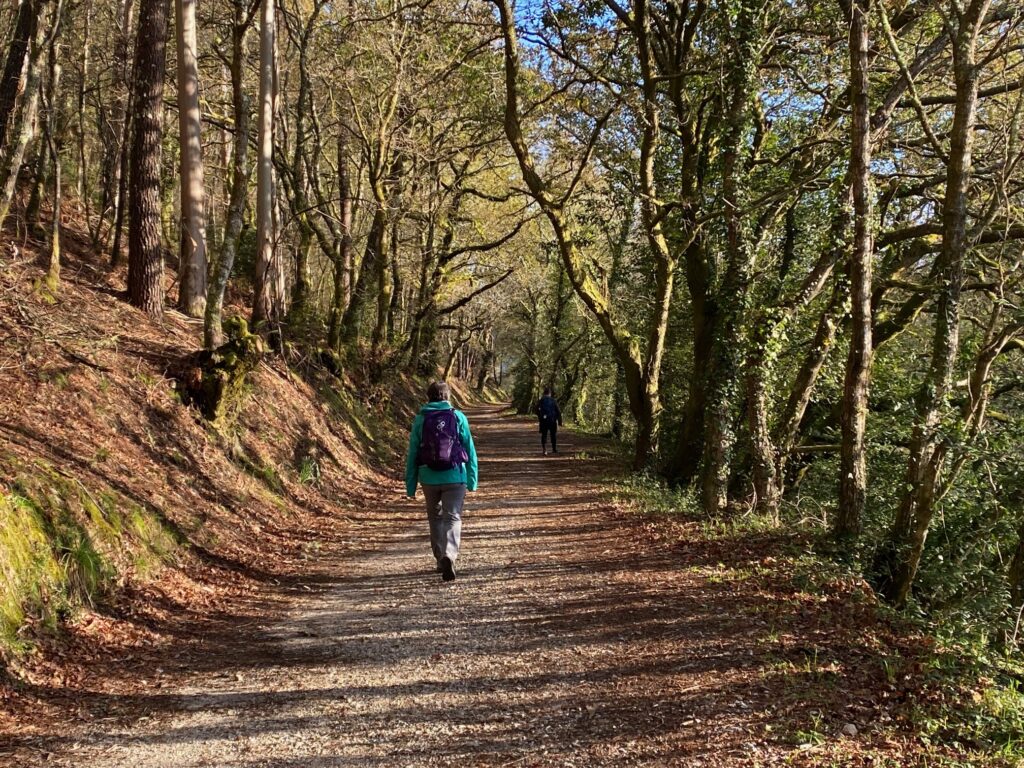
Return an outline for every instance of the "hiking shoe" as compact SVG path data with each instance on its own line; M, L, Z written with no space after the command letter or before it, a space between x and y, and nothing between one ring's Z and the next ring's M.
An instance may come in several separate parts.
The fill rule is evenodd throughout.
M455 567L453 561L447 557L443 557L440 561L440 570L442 575L442 579L447 582L455 580L456 576Z

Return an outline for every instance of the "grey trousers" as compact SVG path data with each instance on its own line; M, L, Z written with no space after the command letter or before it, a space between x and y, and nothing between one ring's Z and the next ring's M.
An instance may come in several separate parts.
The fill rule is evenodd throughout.
M435 558L439 560L443 557L447 557L454 562L458 558L461 536L462 511L467 490L466 485L461 484L423 485L430 531L431 548Z

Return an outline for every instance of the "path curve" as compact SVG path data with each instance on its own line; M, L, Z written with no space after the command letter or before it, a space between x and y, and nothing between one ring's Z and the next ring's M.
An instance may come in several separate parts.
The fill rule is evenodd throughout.
M137 697L139 720L129 726L100 718L53 747L52 764L162 768L210 766L494 766L765 765L782 756L763 738L770 712L753 703L753 645L745 639L743 616L731 614L727 591L706 592L708 585L682 568L670 548L649 542L640 522L614 510L601 487L609 466L579 453L587 441L564 433L561 454L542 458L534 425L502 416L496 407L469 411L481 459L481 490L468 497L458 581L444 585L434 571L419 505L397 505L393 533L378 550L347 561L335 586L302 602L286 618L245 639L247 650L190 677L184 686Z

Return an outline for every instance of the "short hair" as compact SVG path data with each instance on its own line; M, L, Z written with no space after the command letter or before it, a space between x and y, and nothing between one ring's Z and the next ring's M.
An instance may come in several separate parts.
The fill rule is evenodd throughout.
M449 385L443 381L434 381L429 386L427 390L427 397L429 402L439 402L450 400L451 393Z
M543 392L544 397L545 396L551 396L553 395L553 391L551 387L546 387Z

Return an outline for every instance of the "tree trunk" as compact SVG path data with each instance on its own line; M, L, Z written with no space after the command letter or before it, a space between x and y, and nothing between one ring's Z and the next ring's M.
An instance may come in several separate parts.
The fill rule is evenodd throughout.
M849 173L853 202L854 236L849 265L851 296L851 339L846 369L841 421L841 440L839 506L834 528L835 537L842 539L856 538L860 531L867 490L867 466L865 436L872 357L872 323L873 195L871 187L871 137L869 103L869 19L872 0L854 0L850 5L852 18L849 35L849 46L852 116Z
M45 8L52 4L47 0L40 0L36 7L39 18L36 24L35 34L30 47L24 80L25 84L21 106L10 129L5 153L0 161L0 226L6 220L16 191L18 179L27 149L34 136L34 126L38 110L42 77L43 54L47 46L47 34L58 24L64 0L57 0L57 4L48 15Z
M384 226L380 228L376 246L375 264L376 268L377 295L376 320L371 342L375 358L379 354L386 339L394 287L392 282L391 263L391 255L385 247L386 221Z
M391 163L386 178L373 183L374 198L378 209L383 217L379 228L373 230L376 236L374 260L377 289L377 305L376 320L371 342L374 358L378 357L386 340L395 286L392 279L392 254L385 247L389 220L393 221L398 215L400 204L400 182L405 171L405 158L398 154Z
M262 0L260 23L260 89L258 118L257 197L257 249L255 298L253 312L253 325L256 330L262 325L273 325L283 320L285 314L284 275L276 250L275 233L275 212L276 200L273 158L274 140L274 121L276 109L276 69L275 65L276 35L275 0Z
M656 391L652 393L646 385L641 384L641 393L638 397L634 396L634 402L638 402L639 407L633 410L637 425L637 436L634 448L633 470L638 472L648 468L657 445L660 407L659 399Z
M204 341L207 348L219 347L224 341L222 314L225 290L231 274L244 221L244 215L248 192L250 171L249 167L250 101L244 90L244 71L246 48L246 40L249 28L246 17L248 3L243 0L235 0L235 15L232 33L232 58L231 67L232 95L235 130L233 148L232 184L224 238L221 254L214 264L206 306L204 328Z
M493 347L489 345L486 349L480 363L479 371L476 384L476 392L483 393L489 377L491 376L492 366L496 356Z
M163 97L166 62L166 47L168 31L169 0L141 0L134 72L133 125L130 162L129 206L130 212L128 272L128 296L131 303L153 317L162 316L164 295L164 261L161 231L161 152L163 121Z
M297 40L299 80L295 111L294 141L291 170L292 193L291 200L293 213L299 232L300 242L295 255L295 269L290 316L299 319L309 317L311 310L310 256L315 234L313 217L318 215L310 206L308 193L312 176L315 182L316 159L319 155L319 136L314 129L314 161L309 161L307 154L307 143L310 132L307 126L307 116L312 115L315 124L313 93L309 72L308 52L322 4L314 3ZM332 257L338 248L325 229L320 238L323 252Z
M778 328L774 320L764 316L753 330L746 366L746 389L747 417L752 467L752 477L755 496L755 506L758 512L777 521L780 484L776 474L778 466L776 451L769 424L770 394L770 377L775 365L777 341L774 331Z
M51 161L48 149L50 125L44 108L43 116L38 125L42 131L41 140L34 161L35 166L32 179L31 190L24 214L25 222L29 231L34 233L39 237L46 237L42 223L42 205L43 199L46 195L50 177Z
M450 378L461 353L466 345L469 343L472 337L472 332L469 335L452 341L448 358L442 373L441 380L446 381Z
M78 85L77 91L78 133L77 139L79 144L77 156L76 194L80 203L84 204L86 227L94 236L91 219L91 191L88 181L89 159L88 155L89 147L86 136L86 97L87 85L90 74L90 61L93 6L89 1L84 10L85 15ZM94 245L97 240L93 237Z
M780 498L785 488L786 465L799 436L802 422L816 385L820 373L835 341L837 330L845 314L844 302L848 286L837 280L829 302L819 319L814 336L793 380L785 408L777 422L774 432L774 442L777 448L777 468L776 473Z
M357 343L361 335L361 324L363 311L368 302L372 281L378 277L379 269L378 263L381 259L380 253L383 243L386 221L386 212L383 206L378 204L375 209L374 216L368 236L358 280L353 290L351 301L343 317L341 341L346 344Z
M638 406L634 405L634 410L638 411L637 417L638 435L633 467L636 472L650 468L657 451L660 433L661 415L660 381L674 285L675 262L672 258L656 258L655 273L655 303L649 322L646 359L643 366L640 402Z
M181 210L178 308L190 317L203 317L207 290L207 252L204 175L199 85L196 10L196 0L176 0L177 75L180 159L180 206Z
M611 436L617 440L622 440L625 433L626 395L624 381L624 373L621 364L617 363L615 368L614 389L612 396L613 400L612 405L612 414L610 430Z
M60 283L61 251L62 170L60 159L60 140L58 136L57 112L58 108L57 101L62 69L59 63L58 39L60 19L56 19L56 26L51 34L48 50L48 74L49 80L46 93L45 106L46 110L45 145L40 148L40 153L48 158L52 168L52 219L50 231L50 254L47 281L47 287L52 291L56 290Z
M134 129L134 118L130 112L126 112L122 128L120 156L118 163L118 176L114 220L114 232L111 255L111 266L116 267L120 265L121 259L124 227L128 202L128 188L131 140ZM134 69L130 88L134 93L135 85Z
M162 176L160 188L161 192L161 226L162 238L169 256L172 244L176 244L181 221L179 202L180 198L178 177L180 170L180 155L178 143L170 143L164 156L167 160L161 164ZM170 124L164 124L165 131L170 128Z
M942 247L938 257L938 296L930 367L917 398L916 421L911 440L904 495L878 569L882 592L889 601L899 606L906 603L916 574L933 514L942 467L948 448L948 437L941 434L941 421L947 409L959 349L961 298L965 272L965 253L968 247L967 209L978 96L978 72L976 49L980 26L989 6L989 0L972 0L959 20L954 39L954 64L955 98L943 211Z
M21 0L12 38L7 50L7 55L3 72L0 76L0 156L6 148L8 131L16 106L27 64L27 60L33 40L35 40L43 3L39 0Z
M405 290L399 262L400 234L400 218L396 215L392 222L390 240L390 265L391 297L387 321L387 340L390 345L394 345L399 323L402 315L404 295Z
M735 22L735 38L729 87L729 103L724 140L722 193L725 209L725 224L728 258L725 277L720 290L720 322L711 358L710 371L711 382L701 483L704 511L710 515L719 514L727 505L732 455L735 442L733 423L739 392L739 361L741 334L747 310L751 265L751 241L743 211L745 195L743 153L746 148L747 129L750 122L756 60L755 37L759 4L751 0L741 0Z
M294 280L292 288L290 314L291 318L301 320L307 317L310 310L311 286L310 258L314 241L313 230L300 220L298 224L299 234L299 242L294 254L295 263Z
M349 136L347 124L343 114L337 140L338 168L338 180L339 186L341 239L334 263L334 289L329 326L328 343L331 349L340 352L343 320L352 299L353 266L352 245L353 204L348 152L348 144Z
M666 474L673 483L680 485L689 485L697 476L704 449L705 431L705 416L709 389L708 370L715 337L717 307L710 290L707 257L702 241L698 239L687 250L684 261L686 281L690 297L693 339L692 346L692 368L690 372L686 402L681 429L670 461L666 468Z
M131 124L130 102L134 84L131 49L131 32L134 7L134 0L123 0L119 42L116 49L114 88L119 91L114 109L116 115L114 125L118 128L117 141L111 145L111 171L104 189L104 216L109 206L113 212L113 240L110 264L115 267L120 264L127 192L127 186Z

